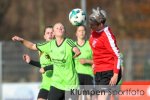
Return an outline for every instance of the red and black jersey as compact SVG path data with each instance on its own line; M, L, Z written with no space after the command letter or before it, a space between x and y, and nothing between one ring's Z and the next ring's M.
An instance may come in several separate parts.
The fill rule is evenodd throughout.
M120 61L119 50L117 46L115 37L113 33L111 31L109 27L105 27L105 28L99 31L92 31L91 34L89 41L91 47L93 52L94 69L95 74L97 72L101 72L105 71L112 70L115 72L113 73L118 73L120 69Z

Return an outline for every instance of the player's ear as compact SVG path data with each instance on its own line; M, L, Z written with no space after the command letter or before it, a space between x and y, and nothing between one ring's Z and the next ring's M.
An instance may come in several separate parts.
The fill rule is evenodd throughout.
M46 39L45 33L43 36L44 39Z

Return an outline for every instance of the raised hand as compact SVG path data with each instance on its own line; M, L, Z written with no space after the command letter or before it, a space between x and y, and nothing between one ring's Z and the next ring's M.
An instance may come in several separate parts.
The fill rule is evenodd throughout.
M12 39L14 41L22 42L24 39L18 36L13 36Z
M109 84L112 86L116 85L118 77L118 76L119 75L114 73L113 77L111 79Z
M40 68L39 72L42 74L46 73L45 72L44 68Z
M86 59L82 58L78 60L80 61L79 62L82 64L86 64L87 63Z
M31 59L29 55L28 54L24 54L23 56L23 60L28 63L32 60Z

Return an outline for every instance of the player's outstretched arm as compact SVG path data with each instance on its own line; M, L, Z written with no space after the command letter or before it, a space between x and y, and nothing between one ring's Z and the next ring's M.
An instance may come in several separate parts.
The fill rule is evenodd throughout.
M20 42L26 47L32 50L39 50L36 48L36 44L33 43L18 36L13 36L12 39L14 41Z
M49 65L42 68L40 62L32 60L31 59L29 55L28 54L24 54L23 56L23 60L27 63L36 67L40 68L40 73L42 73L42 74L49 70L53 70L53 65Z
M73 47L73 52L76 54L72 57L74 58L78 57L81 53L79 49L77 47Z
M41 66L40 62L32 60L31 59L29 55L28 54L24 54L23 56L23 60L27 63L36 67L41 68Z

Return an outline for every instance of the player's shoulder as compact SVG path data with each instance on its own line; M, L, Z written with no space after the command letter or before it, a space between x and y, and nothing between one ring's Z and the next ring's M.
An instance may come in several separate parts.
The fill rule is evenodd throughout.
M50 43L48 42L50 41L44 41L46 42L40 42L35 45L40 46Z
M109 33L107 32L112 33L112 31L110 27L111 26L107 26L103 29L105 33Z
M69 46L74 47L76 46L75 43L76 42L69 38L66 38L66 42Z
M73 42L75 41L70 38L65 38L67 42L68 41L73 41Z
M86 39L85 44L86 47L91 49L89 40L87 40Z
M89 40L85 40L85 43L88 44L89 44Z
M51 39L53 40L49 41L50 44L55 43L56 39Z
M86 40L86 45L90 46L90 41L88 40Z
M71 43L69 42L75 43L75 41L69 38L65 38L67 43Z

